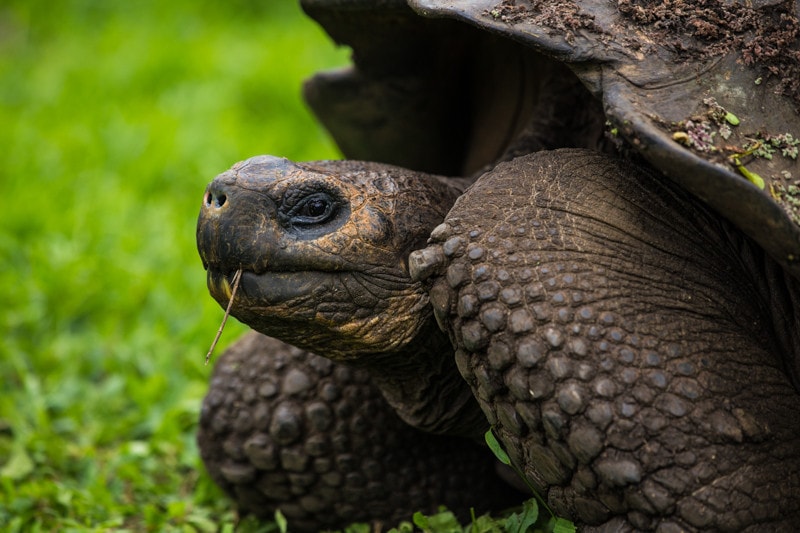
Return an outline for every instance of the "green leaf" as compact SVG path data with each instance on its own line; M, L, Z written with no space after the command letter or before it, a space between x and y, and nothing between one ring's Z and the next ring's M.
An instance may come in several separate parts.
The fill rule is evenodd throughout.
M468 533L504 533L505 529L503 526L505 522L501 519L493 519L489 514L484 514L477 518L473 517L470 525L464 530Z
M508 533L526 533L530 528L536 524L539 517L539 510L537 501L534 499L530 499L523 503L523 508L521 512L513 514L506 518L505 529Z
M429 516L427 516L420 512L415 512L412 518L415 525L427 533L461 533L463 529L454 514L442 507L439 513Z
M278 526L280 533L287 533L288 529L288 522L284 515L283 515L279 509L275 511L274 518L275 521Z
M558 517L555 520L553 528L553 533L575 533L576 529L575 525L570 521L566 519Z
M496 438L493 433L491 427L485 434L485 440L487 444L498 460L502 463L510 466L511 462L509 457Z
M187 522L191 524L197 530L201 532L209 533L213 533L219 531L217 523L213 520L209 518L204 516L195 515L191 515L187 518Z
M414 529L413 524L407 521L403 521L395 528L390 529L387 533L413 533Z
M452 512L442 508L439 513L428 517L429 523L433 532L461 532L462 528L458 520Z
M30 474L34 469L34 463L24 448L18 445L13 451L10 458L0 471L0 476L15 480L21 480Z
M762 177L758 174L750 171L746 169L744 165L738 165L737 168L740 173L752 183L761 189L765 189L765 183Z
M726 112L725 119L730 125L734 126L738 126L740 123L740 121L737 116L730 112Z
M413 523L418 527L424 531L429 531L429 524L428 519L422 512L418 511L413 514L412 519Z

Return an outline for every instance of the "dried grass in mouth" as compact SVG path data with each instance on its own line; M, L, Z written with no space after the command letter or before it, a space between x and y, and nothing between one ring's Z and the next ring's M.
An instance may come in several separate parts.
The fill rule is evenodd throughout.
M235 273L233 279L233 283L231 295L223 318L215 337L207 353L205 360L205 365L208 365L211 356L220 338L230 314L230 311L236 295L242 273L242 269L240 267Z

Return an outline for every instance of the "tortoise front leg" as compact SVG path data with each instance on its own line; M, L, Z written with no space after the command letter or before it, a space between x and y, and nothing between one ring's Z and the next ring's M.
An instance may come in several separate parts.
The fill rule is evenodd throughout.
M590 526L620 522L642 530L788 531L800 521L800 398L785 369L795 355L785 352L785 335L774 328L775 302L763 279L769 259L728 224L662 178L590 151L542 152L501 165L481 178L456 204L443 226L434 231L433 247L411 257L414 270L431 273L431 259L441 258L446 266L431 288L433 306L457 346L457 364L512 458L558 512ZM798 285L790 281L779 290L796 291Z
M290 531L315 531L342 527L357 521L379 521L393 523L410 519L414 511L433 512L442 504L465 519L472 505L479 511L506 507L519 501L520 496L498 479L490 452L468 440L425 434L401 422L371 382L367 371L351 369L257 333L249 333L227 350L216 363L209 390L202 407L198 440L201 456L212 478L233 498L242 510L270 519L277 508L288 518Z

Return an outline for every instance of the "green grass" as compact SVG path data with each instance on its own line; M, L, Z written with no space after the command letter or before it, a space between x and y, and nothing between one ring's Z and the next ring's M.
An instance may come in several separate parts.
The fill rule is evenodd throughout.
M207 294L204 273L194 245L194 224L206 182L236 161L263 152L301 160L337 157L336 149L300 102L300 81L317 70L347 62L347 50L336 51L322 31L289 0L279 2L49 1L13 0L0 5L0 332L0 531L135 530L226 530L235 520L229 504L203 473L194 440L198 412L210 370L202 362L223 313ZM245 330L231 320L217 352Z

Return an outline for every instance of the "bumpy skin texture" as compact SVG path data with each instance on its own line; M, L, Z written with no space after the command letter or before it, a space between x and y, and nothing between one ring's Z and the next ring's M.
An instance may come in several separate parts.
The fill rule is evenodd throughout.
M241 162L215 178L207 189L197 226L198 249L208 273L209 290L222 306L226 306L231 295L230 280L238 267L243 270L238 297L234 303L233 315L260 332L332 358L357 360L407 344L425 323L427 296L421 286L408 283L406 259L410 251L423 245L433 227L441 221L460 192L446 180L396 167L367 162L325 161L298 163L270 156L257 156ZM380 314L390 318L377 328L374 322Z
M203 402L198 440L201 455L212 478L237 502L241 509L270 519L278 507L288 519L290 531L313 531L341 527L356 521L383 520L392 523L409 519L415 510L432 511L444 504L465 519L471 506L478 506L478 512L519 499L496 475L490 452L465 439L427 435L403 423L390 408L365 371L348 368L254 332L240 339L217 360L208 393Z
M456 363L513 459L545 494L555 510L584 524L663 531L794 531L800 520L800 397L785 370L798 361L792 337L797 329L796 305L799 287L744 237L679 189L631 166L591 152L558 151L535 154L501 165L481 179L459 199L442 226L434 230L432 247L412 255L412 263L422 255L441 258L446 266L430 290L438 321L445 324L457 348Z
M368 370L390 404L405 422L426 431L481 438L488 426L469 388L458 375L448 337L436 328L424 285L410 281L407 264L409 252L424 245L432 229L441 222L462 189L455 186L460 180L437 177L387 165L353 161L326 161L298 163L270 156L258 156L237 164L214 179L205 192L197 227L198 250L208 271L208 288L223 308L227 306L232 294L231 282L237 268L244 271L230 313L259 332L332 359Z

